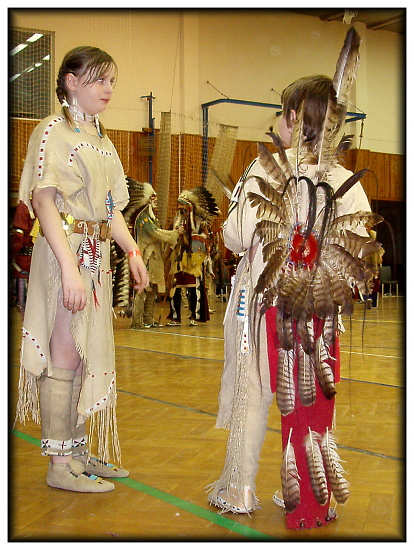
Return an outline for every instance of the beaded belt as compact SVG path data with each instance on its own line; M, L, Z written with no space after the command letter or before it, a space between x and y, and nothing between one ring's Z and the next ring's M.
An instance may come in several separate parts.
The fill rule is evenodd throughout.
M65 231L68 235L72 233L84 234L85 232L89 235L94 235L95 231L100 240L104 241L111 238L111 228L107 221L96 222L92 221L87 221L74 219L73 223L68 225L68 229L65 228L66 224L64 220L64 227ZM68 234L68 230L70 231Z
M59 212L62 219L63 228L67 236L71 235L73 233L81 234L96 235L102 241L104 241L111 238L111 228L107 221L88 221L75 219L72 215ZM43 237L43 233L40 228L40 233Z

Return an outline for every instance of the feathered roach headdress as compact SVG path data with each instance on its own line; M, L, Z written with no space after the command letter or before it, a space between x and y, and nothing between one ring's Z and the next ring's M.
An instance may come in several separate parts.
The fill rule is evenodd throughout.
M192 189L182 191L178 197L178 203L185 204L190 204L194 207L195 214L208 221L209 221L214 217L220 214L220 212L215 199L211 193L203 186L199 186Z
M129 177L126 178L128 187L129 197L129 202L126 208L123 213L125 219L128 223L133 217L135 213L150 202L151 197L156 194L155 190L150 183L144 182L139 182Z

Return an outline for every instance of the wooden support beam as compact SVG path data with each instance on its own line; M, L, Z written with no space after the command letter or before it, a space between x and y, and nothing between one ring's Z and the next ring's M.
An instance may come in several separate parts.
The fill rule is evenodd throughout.
M401 15L399 15L381 22L373 24L367 25L367 28L371 30L377 30L385 27L392 24L401 22L403 18Z
M331 21L339 19L342 19L344 15L344 10L340 10L342 11L339 11L321 16L320 17L321 20L326 21Z

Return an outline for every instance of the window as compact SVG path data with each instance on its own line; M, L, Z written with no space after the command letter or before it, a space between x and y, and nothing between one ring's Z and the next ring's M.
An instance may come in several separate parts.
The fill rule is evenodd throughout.
M29 29L11 28L9 37L9 112L12 117L35 119L41 119L51 114L53 93L52 82L53 66L54 32Z

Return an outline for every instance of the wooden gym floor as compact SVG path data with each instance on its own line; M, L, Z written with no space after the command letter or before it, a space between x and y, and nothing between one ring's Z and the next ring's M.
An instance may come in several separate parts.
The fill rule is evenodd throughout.
M403 298L385 297L377 308L364 311L363 304L355 304L351 331L349 319L343 321L348 331L341 337L341 381L337 393L336 434L340 453L351 484L351 496L345 506L337 505L338 520L320 529L293 531L285 529L282 510L274 505L271 498L275 490L280 488L281 435L279 414L275 402L272 407L257 479L257 492L262 507L251 516L227 514L222 515L208 505L205 487L219 477L225 456L226 431L215 429L218 393L223 361L223 339L222 322L225 304L218 302L209 322L196 327L168 327L135 331L128 328L129 319L115 320L115 335L118 381L118 426L122 448L123 464L131 473L128 479L115 481L115 492L98 495L73 493L50 488L45 483L47 460L39 451L40 427L31 423L17 424L10 437L9 540L93 540L116 541L128 540L219 541L403 540L405 535L404 405ZM14 417L19 357L21 319L16 310L11 310L10 365L10 423Z

